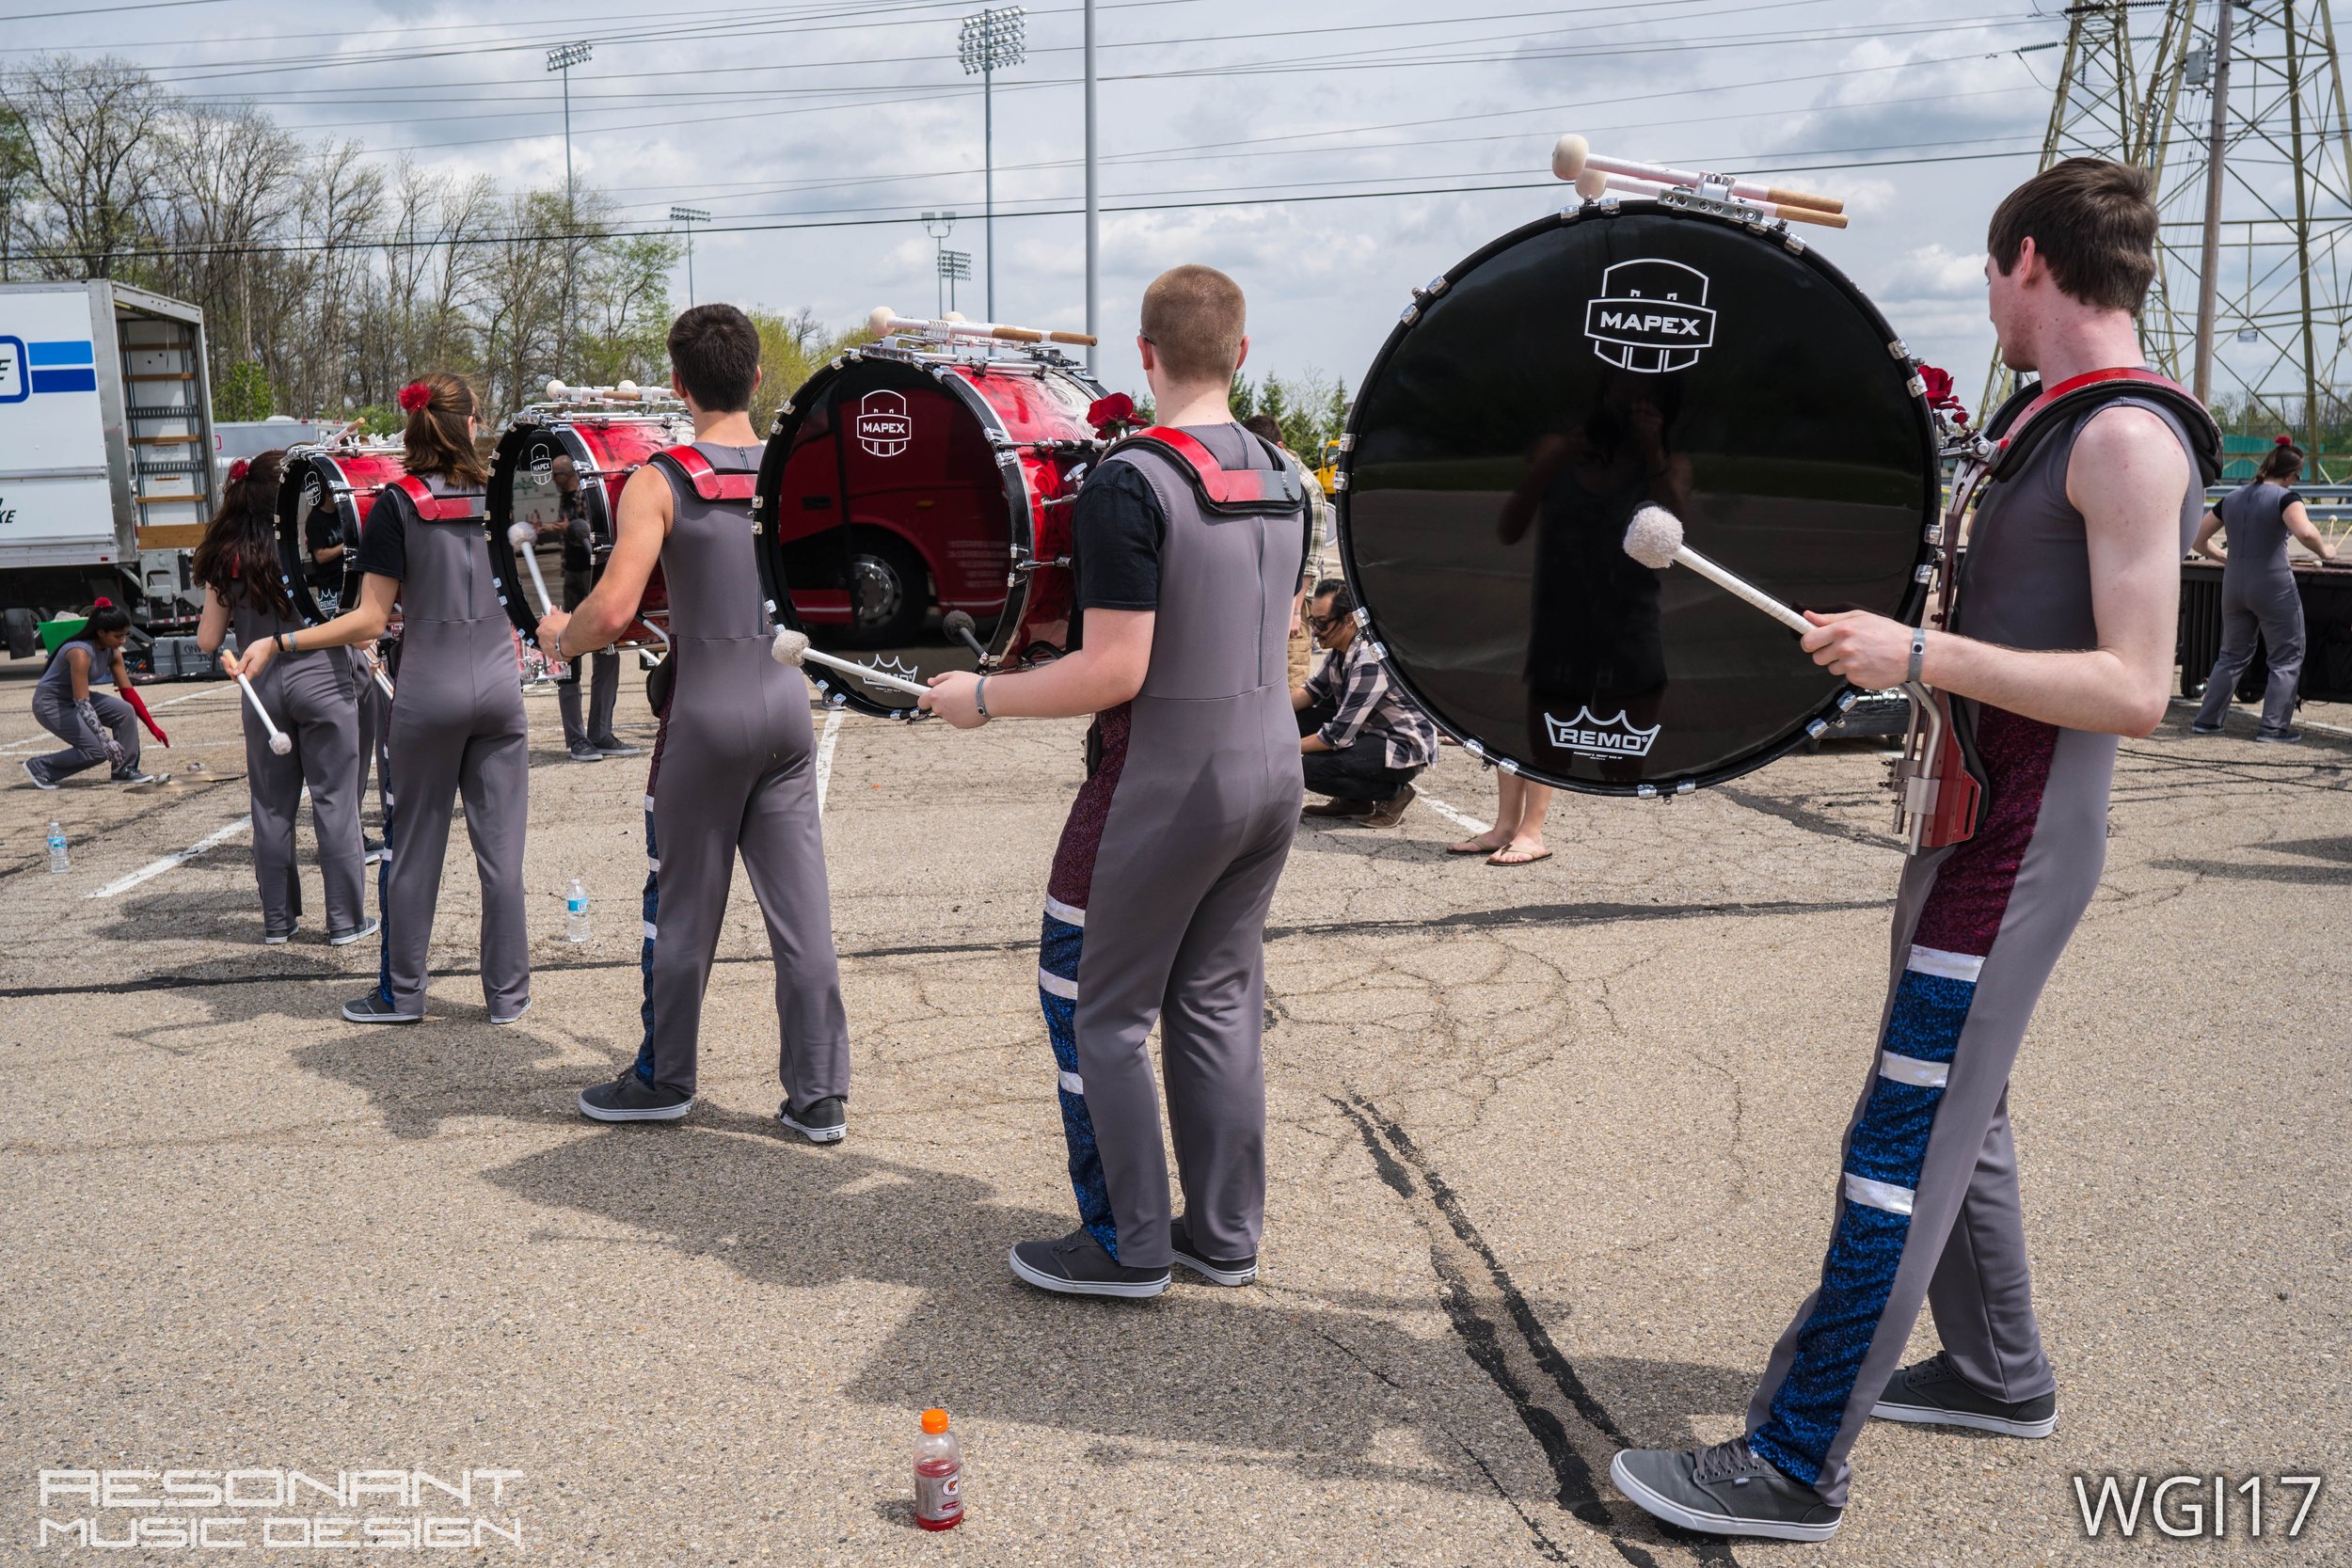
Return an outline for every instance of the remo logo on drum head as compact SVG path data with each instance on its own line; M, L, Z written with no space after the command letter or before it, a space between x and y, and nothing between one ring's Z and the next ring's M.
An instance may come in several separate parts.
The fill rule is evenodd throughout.
M1588 302L1585 330L1600 358L1628 371L1659 373L1686 370L1696 364L1700 351L1712 343L1716 312L1706 308L1709 281L1705 275L1682 263L1655 258L1620 262L1606 269L1600 277L1604 296Z
M888 389L878 389L868 392L859 403L853 429L863 450L877 457L893 457L904 452L911 442L912 420L907 400L902 393Z

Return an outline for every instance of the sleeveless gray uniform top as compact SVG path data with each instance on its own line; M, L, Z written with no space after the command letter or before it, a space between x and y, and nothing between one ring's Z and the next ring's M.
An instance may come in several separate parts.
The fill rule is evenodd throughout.
M747 500L706 500L665 461L652 464L671 486L674 520L660 557L669 599L675 675L652 762L649 847L657 863L647 897L646 1037L638 1061L641 1077L691 1094L695 1091L700 1016L739 854L767 923L773 958L780 1036L778 1071L790 1111L849 1093L850 1051L830 922L829 889L818 816L809 689L800 670L771 657L772 620L765 609ZM756 471L764 449L697 442L694 449L721 473Z
M2235 579L2292 582L2288 545L2291 537L2282 515L2292 492L2289 487L2259 480L2229 493L2216 508L2227 535L2224 581Z
M58 646L44 667L36 686L37 696L46 691L52 700L70 706L73 701L67 649L78 644L89 650L90 657L87 681L91 688L113 684L112 663L113 654L90 640L71 639Z

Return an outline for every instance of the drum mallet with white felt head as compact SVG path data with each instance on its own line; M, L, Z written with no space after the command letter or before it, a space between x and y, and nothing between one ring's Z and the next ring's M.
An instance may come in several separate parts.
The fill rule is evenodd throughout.
M273 754L285 755L292 752L292 739L279 730L263 705L248 677L241 672L235 677L245 695L268 732L268 746Z
M514 553L526 562L540 601L543 617L552 612L551 601L535 552L536 529L530 522L518 521L509 528L507 537Z
M812 662L857 678L870 685L920 697L930 690L930 687L824 653L812 647L806 634L789 627L779 627L771 645L771 654L777 662L803 666Z
M394 689L383 665L373 651L362 646L357 650L367 666L375 684L387 699L394 697Z
M1682 522L1667 510L1654 505L1644 505L1633 514L1623 541L1625 551L1643 565L1661 570L1680 563L1802 635L1816 628L1802 614L1684 544Z
M943 617L942 627L944 632L961 641L984 665L989 657L985 647L980 643L976 635L976 623L970 614L961 610L953 610Z
M1048 342L1078 346L1094 346L1098 339L1087 334L1039 329L948 318L935 320L900 318L888 306L880 306L869 313L869 326L878 337L903 335L941 338L968 338L1024 343Z
M1822 222L1817 214L1843 214L1842 200L1778 187L1592 153L1585 137L1572 133L1560 137L1552 153L1552 166L1557 179L1578 183L1581 192L1592 197L1597 190L1587 191L1581 177L1589 169L1664 186L1686 186L1696 189L1712 182L1744 201L1768 205L1781 216Z

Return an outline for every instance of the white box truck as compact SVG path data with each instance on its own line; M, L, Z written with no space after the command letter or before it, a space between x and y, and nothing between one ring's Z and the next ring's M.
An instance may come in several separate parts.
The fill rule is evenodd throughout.
M198 308L113 281L0 283L0 628L11 657L37 652L36 622L104 594L123 603L142 621L181 620L201 609L188 566L216 496L202 315Z

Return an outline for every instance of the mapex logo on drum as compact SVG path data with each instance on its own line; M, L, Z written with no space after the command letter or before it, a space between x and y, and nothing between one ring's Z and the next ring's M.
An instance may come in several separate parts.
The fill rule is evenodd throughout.
M1572 720L1563 721L1548 711L1543 715L1549 741L1553 748L1585 755L1608 757L1646 757L1663 724L1643 730L1633 727L1624 710L1608 720L1598 719L1585 706Z
M912 420L905 395L896 391L880 389L867 393L860 402L852 425L861 448L879 458L901 454L911 442Z
M1585 329L1601 359L1629 371L1656 374L1687 369L1695 363L1700 350L1711 345L1716 313L1704 306L1710 282L1703 273L1678 262L1656 258L1618 262L1602 273L1603 296L1588 302Z

